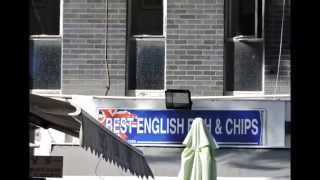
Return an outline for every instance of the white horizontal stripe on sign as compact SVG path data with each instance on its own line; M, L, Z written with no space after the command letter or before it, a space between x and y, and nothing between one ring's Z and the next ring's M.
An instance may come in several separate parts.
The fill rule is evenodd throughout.
M139 178L135 176L63 176L63 178L45 178L48 180L62 180L60 179L69 180L142 180L147 178ZM217 180L280 180L281 178L280 179L275 177L274 178L270 177L218 177ZM155 179L153 180L178 180L178 178L177 177L159 176L155 176ZM286 179L285 177L283 180ZM153 178L148 178L151 179Z

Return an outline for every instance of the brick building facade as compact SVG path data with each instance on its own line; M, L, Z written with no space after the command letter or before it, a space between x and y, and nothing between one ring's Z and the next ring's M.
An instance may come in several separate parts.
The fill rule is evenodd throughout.
M162 3L162 1L124 0L61 0L60 4L60 31L57 38L61 40L61 69L57 69L62 73L56 78L61 80L61 85L53 88L42 88L32 87L36 89L58 89L64 94L105 95L109 85L108 95L125 96L129 94L128 82L130 78L128 62L131 61L129 39L137 36L129 31L134 28L132 24L133 10L133 3L146 3L141 6L147 10L145 14L152 12L152 6L146 2ZM163 38L165 43L164 48L164 65L163 74L164 78L162 90L167 89L189 89L193 96L224 96L226 68L224 64L226 25L226 0L163 0L162 12L163 28L159 34L151 34L148 38L155 36ZM273 94L276 80L280 41L283 0L265 0L264 17L264 50L265 54L264 65L264 73L262 81L264 88L263 94ZM282 53L281 57L278 87L276 94L290 94L290 1L286 1L284 24ZM141 26L147 28L151 21L147 20Z

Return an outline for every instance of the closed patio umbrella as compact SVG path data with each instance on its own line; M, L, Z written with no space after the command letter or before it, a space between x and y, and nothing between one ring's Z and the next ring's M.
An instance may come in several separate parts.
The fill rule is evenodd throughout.
M216 180L217 176L215 156L215 151L218 147L215 140L212 136L208 131L204 122L202 118L195 118L189 131L186 137L182 143L186 146L181 155L181 165L178 177L179 180Z

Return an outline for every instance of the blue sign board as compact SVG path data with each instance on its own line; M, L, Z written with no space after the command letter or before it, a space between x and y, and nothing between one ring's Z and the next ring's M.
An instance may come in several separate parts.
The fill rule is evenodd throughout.
M189 111L185 110L147 110L102 108L98 108L98 119L100 123L124 139L131 143L142 144L181 144L186 136L194 118L199 117L204 119L209 130L219 145L220 144L245 145L262 145L263 123L263 110L193 110Z

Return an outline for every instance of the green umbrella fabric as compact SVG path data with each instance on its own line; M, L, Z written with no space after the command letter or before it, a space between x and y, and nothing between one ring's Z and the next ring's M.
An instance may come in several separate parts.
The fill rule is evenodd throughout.
M216 180L217 176L215 156L215 149L219 148L215 140L209 132L202 118L195 118L189 131L186 137L182 143L186 146L181 155L181 165L178 177L179 180Z

